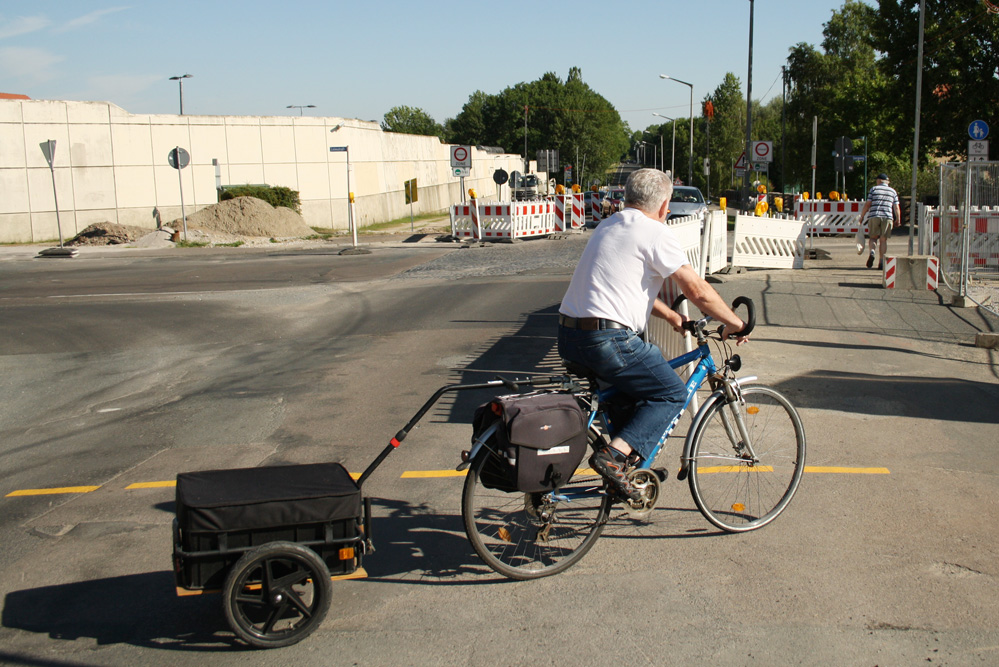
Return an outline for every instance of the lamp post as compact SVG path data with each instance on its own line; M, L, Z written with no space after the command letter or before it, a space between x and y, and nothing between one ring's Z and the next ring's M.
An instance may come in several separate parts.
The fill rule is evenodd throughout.
M303 109L306 108L317 108L313 105L309 104L310 105L289 105L285 108L295 108L299 109L301 117L303 114Z
M185 74L178 76L170 77L169 80L173 80L178 81L179 87L179 99L180 115L184 115L183 90L183 79L190 78L194 76L190 74Z
M690 88L690 109L689 113L690 119L690 147L688 175L688 181L687 185L692 185L693 163L693 152L694 148L693 141L693 85L689 83L664 74L660 74L660 79L668 79L687 86Z
M670 172L672 177L675 173L675 147L676 123L675 119L664 116L653 111L652 115L671 121L673 127L672 138L671 168ZM664 157L664 151L663 153L663 159Z

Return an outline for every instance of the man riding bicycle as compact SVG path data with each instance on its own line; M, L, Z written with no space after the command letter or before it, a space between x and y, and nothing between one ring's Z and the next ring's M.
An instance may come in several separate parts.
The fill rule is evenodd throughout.
M643 169L633 172L626 182L624 209L600 223L586 247L575 270L559 310L558 351L562 359L584 366L637 402L632 418L615 434L609 446L599 447L590 459L590 466L605 478L620 495L637 502L642 497L626 476L627 458L634 452L644 460L650 456L681 412L687 396L685 385L654 344L642 340L641 335L651 314L664 319L679 333L686 319L657 298L664 281L670 277L687 298L703 312L724 324L723 337L736 336L739 345L749 338L737 335L746 325L689 264L673 231L665 223L673 187L670 174L654 169Z

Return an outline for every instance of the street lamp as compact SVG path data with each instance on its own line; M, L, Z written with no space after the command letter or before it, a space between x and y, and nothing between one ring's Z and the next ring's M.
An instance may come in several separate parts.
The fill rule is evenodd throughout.
M305 108L317 108L313 105L309 104L310 105L289 105L285 108L298 108L300 111L300 116L304 115L302 110Z
M665 116L652 111L652 115L671 121L673 128L671 162L671 171L670 169L671 176L675 174L675 138L676 120ZM662 142L662 136L660 133L661 140Z
M180 115L184 115L183 92L183 79L192 78L193 75L189 74L183 74L185 75L170 77L169 80L173 80L178 81L179 87Z
M690 148L688 176L688 181L687 185L692 185L693 181L692 177L693 171L693 86L692 84L664 74L660 74L660 79L668 79L687 86L690 88L690 109L689 113L690 117Z

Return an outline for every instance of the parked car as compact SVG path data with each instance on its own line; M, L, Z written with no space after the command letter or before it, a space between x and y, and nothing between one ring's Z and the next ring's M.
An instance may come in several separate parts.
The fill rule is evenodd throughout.
M707 210L707 204L702 194L698 188L689 186L675 186L669 206L669 214L668 219L670 219L692 215L698 215Z
M617 187L609 189L604 200L610 205L605 207L604 210L608 215L623 209L624 205L625 192L624 188L615 188Z

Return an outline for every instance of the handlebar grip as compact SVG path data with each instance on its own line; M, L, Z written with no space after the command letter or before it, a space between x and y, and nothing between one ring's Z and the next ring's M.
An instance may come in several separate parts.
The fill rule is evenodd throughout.
M748 317L744 320L745 324L744 328L737 334L740 336L747 336L754 330L756 323L756 319L755 306L753 301L747 297L743 296L738 296L733 302L733 310L737 309L740 305L745 305L747 310Z

